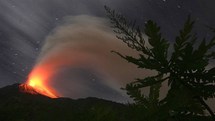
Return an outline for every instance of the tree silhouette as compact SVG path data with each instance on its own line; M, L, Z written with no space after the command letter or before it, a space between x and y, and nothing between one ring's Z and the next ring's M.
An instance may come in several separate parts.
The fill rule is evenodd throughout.
M105 7L107 15L110 20L115 33L117 34L117 38L123 41L129 47L137 51L140 56L136 57L127 55L123 55L116 51L112 51L129 62L138 66L138 68L153 70L157 72L156 75L147 77L143 79L138 78L133 82L126 85L125 89L130 97L134 99L136 108L137 107L138 111L144 111L141 116L142 119L150 121L165 121L174 120L178 121L183 120L196 120L194 121L203 120L215 120L215 116L210 107L204 101L215 97L215 67L209 68L209 62L215 58L215 53L212 49L215 44L215 36L209 40L203 39L198 46L196 43L197 39L196 34L192 34L192 29L195 22L189 16L185 23L183 28L178 36L177 36L173 45L173 52L169 52L170 43L162 37L159 26L154 22L150 20L145 23L144 31L133 22L129 21L123 16L117 13L106 6ZM159 95L161 86L164 82L168 82L168 92L165 98L159 100ZM150 92L148 96L144 95L141 90L146 87L150 87ZM144 34L147 35L148 39L144 40ZM149 46L146 45L146 40L149 44ZM206 110L210 115L205 114Z

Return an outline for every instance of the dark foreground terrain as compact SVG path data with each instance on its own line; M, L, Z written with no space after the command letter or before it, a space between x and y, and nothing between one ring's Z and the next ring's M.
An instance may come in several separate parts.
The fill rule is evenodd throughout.
M0 89L0 121L152 121L144 119L144 114L148 115L149 110L143 110L137 106L127 105L114 102L96 98L91 98L79 99L75 100L67 98L58 98L54 99L38 94L39 93L33 94L25 93L19 89L19 84L15 84L1 88ZM170 121L213 121L209 118L201 117L194 118L196 117L182 117L177 120L167 120Z
M38 94L34 95L26 93L21 92L19 88L19 84L15 84L13 85L7 86L0 89L0 121L131 121L132 117L128 115L129 114L128 106L121 104L101 99L93 98L80 99L76 100L71 99L67 98L62 98L52 99Z

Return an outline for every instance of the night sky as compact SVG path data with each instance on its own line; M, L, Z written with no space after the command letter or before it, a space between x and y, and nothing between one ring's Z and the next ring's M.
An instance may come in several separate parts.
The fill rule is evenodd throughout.
M205 26L215 27L215 7L214 9L215 1L213 0L0 0L0 77L0 87L15 83L23 83L34 66L46 40L47 40L47 36L50 36L55 28L65 24L65 17L71 16L84 15L99 17L106 17L105 11L103 6L106 5L124 15L131 20L136 20L138 25L143 25L147 20L151 19L158 23L161 27L161 31L166 38L172 42L189 14L191 15L196 22L195 30L200 38L204 37L209 37L212 35ZM55 81L60 78L60 80L65 83L63 85L57 84L52 84L67 96L76 98L90 96L95 96L112 99L122 96L122 94L109 85L115 85L101 82L106 79L106 76L102 73L90 66L82 66L76 65L71 67L59 69L59 72L53 80ZM140 74L131 71L129 66L127 71L125 67L121 69L125 71L125 74L118 72L122 66L117 67L115 66L109 69L114 71L119 76L127 76L126 73L129 73L131 76L125 79L131 79ZM121 87L127 81L123 80L125 78L116 78ZM70 85L74 85L78 86L82 85L79 89L86 90L77 92L78 88L76 89L71 88ZM71 78L76 79L76 80L71 83L65 82ZM98 47L107 46L104 44L98 45L98 46ZM105 74L108 75L107 71L104 70ZM115 48L111 47L109 51ZM147 75L146 71L143 75ZM108 61L115 61L111 59ZM76 83L78 79L80 82ZM92 46L96 48L97 46ZM128 50L123 51L127 52Z

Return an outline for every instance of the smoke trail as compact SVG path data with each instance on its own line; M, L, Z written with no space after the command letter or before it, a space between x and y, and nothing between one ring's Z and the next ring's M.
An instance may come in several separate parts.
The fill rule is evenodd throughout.
M110 98L110 97L114 100L121 100L119 99L113 99L113 98L117 98L118 95L114 97L109 94L111 89L114 95L117 93L121 95L125 94L119 89L127 83L131 81L136 77L140 77L140 75L148 75L151 73L141 71L136 68L136 66L129 64L124 60L110 52L112 50L116 50L126 54L135 55L135 53L119 40L117 39L109 26L108 21L102 18L83 15L79 16L74 16L65 18L64 24L58 27L47 37L37 62L36 66L43 67L47 70L46 75L47 75L45 80L48 80L48 85L52 85L58 92L62 96L69 96L73 98L77 98L91 96L97 96L101 98ZM98 85L93 87L90 83L94 82L86 82L80 81L80 76L86 76L81 73L86 73L87 70L87 74L92 74L98 79L96 83L100 83ZM91 88L104 88L103 93L101 90L93 89ZM78 72L79 76L77 78L77 70L82 70ZM69 76L73 74L73 77Z

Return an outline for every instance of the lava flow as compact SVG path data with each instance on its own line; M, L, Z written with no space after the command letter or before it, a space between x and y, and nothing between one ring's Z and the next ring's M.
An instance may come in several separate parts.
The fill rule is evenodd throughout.
M34 68L32 72L30 74L26 83L21 85L22 90L26 91L25 92L33 94L38 93L42 95L49 96L47 97L53 98L57 98L57 94L56 93L51 87L47 86L47 82L50 76L50 71L45 69L41 67L37 67L35 68Z

